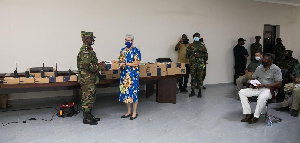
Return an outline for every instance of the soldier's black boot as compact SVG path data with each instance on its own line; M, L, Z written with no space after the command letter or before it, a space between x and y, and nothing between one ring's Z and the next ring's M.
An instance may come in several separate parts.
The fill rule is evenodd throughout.
M298 117L298 110L296 110L292 109L291 114L291 116L296 117Z
M84 120L83 118L83 123L86 124L93 125L97 125L98 123L98 121L94 119L94 116L89 112L83 112Z
M182 92L188 92L187 88L187 84L185 83L184 82L182 89L181 93Z
M200 88L198 94L197 98L201 98L202 96L201 90Z
M96 121L100 121L100 118L97 118L95 117L91 114ZM91 111L92 111L92 110L91 109Z
M191 92L189 95L189 97L195 96L195 92L193 88Z

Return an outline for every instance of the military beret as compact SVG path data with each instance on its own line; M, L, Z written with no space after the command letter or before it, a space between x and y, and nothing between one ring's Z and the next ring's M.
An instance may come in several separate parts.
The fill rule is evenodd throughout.
M292 55L293 51L291 50L286 50L286 55Z
M95 38L97 37L93 36L93 32L91 32L81 31L81 36L90 36L94 38Z
M261 36L255 36L255 39L261 39Z
M281 38L277 38L276 41L282 41L282 39Z
M241 38L240 39L239 37L238 42L245 41L247 41L245 39Z

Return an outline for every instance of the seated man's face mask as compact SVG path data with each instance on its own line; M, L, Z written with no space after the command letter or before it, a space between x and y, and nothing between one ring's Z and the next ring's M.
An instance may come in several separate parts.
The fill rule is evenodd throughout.
M260 57L256 57L254 58L258 61L260 61Z

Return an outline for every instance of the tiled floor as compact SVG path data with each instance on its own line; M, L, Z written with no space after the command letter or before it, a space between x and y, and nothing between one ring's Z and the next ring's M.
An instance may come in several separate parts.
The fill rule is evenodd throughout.
M136 143L184 143L188 142L201 143L214 143L218 142L231 143L286 143L300 143L300 117L296 118L291 116L286 112L278 112L271 108L279 107L279 104L270 104L269 114L280 117L284 120L279 123L274 123L272 127L266 125L262 116L258 123L250 125L239 121L243 118L241 104L237 99L238 96L236 87L232 85L214 85L208 87L203 92L203 97L200 99L193 97L189 98L188 94L180 93L177 96L177 104L163 104L155 102L155 95L147 99L142 91L141 93L138 108L139 117L135 120L123 119L119 117L126 112L126 107L122 103L118 102L118 94L113 94L97 95L95 107L93 111L94 115L102 118L98 125L94 126L82 124L82 113L72 117L62 118L55 116L51 122L50 120L53 114L57 112L54 108L44 108L47 107L56 107L65 100L60 98L44 99L16 100L11 102L13 104L13 108L6 110L0 110L0 139L1 143L12 143L16 142L23 143L35 142L40 143L59 143L74 142L91 143L122 142L127 143L131 142ZM256 103L251 103L253 109ZM36 118L36 120L27 120L31 118ZM21 109L32 109L30 110L19 110ZM101 91L106 89L97 89ZM26 119L26 123L22 122Z

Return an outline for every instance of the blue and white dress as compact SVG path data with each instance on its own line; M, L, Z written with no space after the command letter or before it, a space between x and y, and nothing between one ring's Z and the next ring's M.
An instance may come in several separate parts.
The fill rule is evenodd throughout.
M134 67L130 66L124 66L120 68L120 81L119 90L120 88L119 95L119 101L122 102L127 103L131 103L138 102L139 81L139 66ZM125 47L121 49L120 53L119 62L122 63L132 63L135 61L141 61L141 54L139 49L135 47L131 48L132 49L128 48Z

